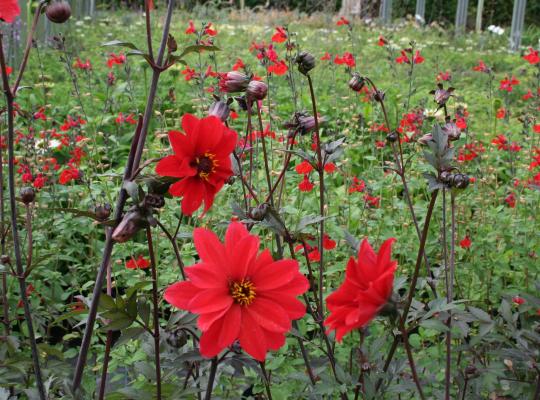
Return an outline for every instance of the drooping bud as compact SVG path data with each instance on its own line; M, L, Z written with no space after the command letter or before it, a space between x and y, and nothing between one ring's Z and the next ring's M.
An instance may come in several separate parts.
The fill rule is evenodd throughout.
M70 18L71 14L71 8L69 3L62 1L49 4L46 9L46 16L51 22L60 24L66 22Z
M268 204L264 203L263 203L258 206L253 208L249 211L249 217L252 219L256 221L262 221L265 217L268 211Z
M255 80L251 80L253 81L250 81L247 87L246 92L247 98L250 100L262 100L266 97L268 89L268 87L265 82Z
M108 203L104 203L106 204L101 204L96 206L94 210L96 218L100 221L106 221L110 216L112 208L110 204Z
M114 230L111 238L117 242L122 243L126 242L130 239L141 229L146 226L146 220L141 214L139 210L131 210L126 213L121 221L118 226Z
M297 55L295 60L298 65L298 69L302 74L307 75L307 73L315 67L315 60L314 56L310 53L303 51Z
M385 92L381 90L376 90L372 95L373 100L377 101L378 102L383 102L385 98Z
M209 116L215 116L219 118L222 122L225 122L228 118L230 114L230 109L228 103L227 103L223 101L219 100L215 102L210 106L208 113Z
M24 204L27 205L31 203L35 200L35 192L33 188L31 187L25 187L21 189L20 194L21 199Z
M365 78L356 72L354 72L348 84L350 88L354 91L359 92L365 85Z
M219 83L219 87L222 92L229 93L233 93L244 92L249 84L250 78L246 75L240 72L236 71L233 71L222 74Z
M455 141L459 139L461 134L461 130L457 125L455 122L449 121L444 125L441 127L442 131L448 136L448 140L451 141Z

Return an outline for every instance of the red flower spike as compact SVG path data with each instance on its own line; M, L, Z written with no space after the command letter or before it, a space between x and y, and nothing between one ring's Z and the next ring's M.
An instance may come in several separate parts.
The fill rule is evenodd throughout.
M150 265L150 261L146 259L144 259L142 255L138 255L137 259L131 257L131 259L126 262L125 267L128 269L147 269Z
M383 243L377 255L366 238L362 242L358 254L358 259L351 257L347 265L345 279L341 286L334 292L327 297L326 303L330 314L323 324L331 331L336 330L336 340L340 342L345 334L356 329L366 326L380 311L392 294L394 275L398 262L391 260L391 248L395 238L390 238Z
M193 234L195 246L201 261L197 264L186 268L187 281L175 283L166 289L164 295L165 300L175 307L186 310L199 315L197 323L199 329L203 332L200 341L200 352L204 357L213 358L237 340L245 352L258 361L265 361L267 350L278 350L285 342L285 335L291 328L291 321L302 317L305 313L305 306L296 298L308 290L309 284L306 278L300 273L297 261L288 259L274 261L268 248L259 253L260 238L249 233L243 224L232 221L227 230L223 244L213 232L202 228L196 228Z
M166 157L159 161L156 167L156 173L161 176L180 178L180 180L170 186L169 193L173 196L182 198L182 214L191 215L204 203L204 214L208 211L212 205L216 194L223 186L225 182L232 174L230 156L237 143L237 133L225 126L218 117L211 116L200 119L190 114L185 114L182 119L182 126L184 134L178 131L169 131L169 138L174 154Z

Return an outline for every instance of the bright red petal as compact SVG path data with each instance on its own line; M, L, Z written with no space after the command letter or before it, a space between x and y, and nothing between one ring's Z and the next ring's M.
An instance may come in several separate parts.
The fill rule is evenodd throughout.
M197 295L201 291L189 282L179 282L174 284L173 284L166 289L164 293L164 299L170 304L178 308L186 310L190 310L189 303L193 297Z
M223 321L222 330L219 339L219 347L226 347L232 344L238 337L240 329L242 316L241 306L234 304L223 317Z
M208 289L198 292L198 294L192 298L188 306L193 313L202 314L202 313L215 312L229 307L233 303L233 299L229 294L228 289Z
M261 267L259 270L254 272L253 278L253 282L258 290L271 290L284 285L291 281L298 273L298 262L295 260L283 259L285 260L279 260Z
M201 355L208 358L212 358L219 354L224 348L219 345L219 340L222 330L224 319L220 319L213 323L208 330L203 332L201 336L199 346Z
M267 348L266 339L263 331L253 318L247 313L243 313L242 318L242 325L240 331L240 336L239 338L241 346L245 351L255 359L259 361L264 361L266 356Z
M195 266L185 269L186 274L192 284L197 287L206 289L211 288L215 289L228 287L227 278L220 267L216 268L215 264L208 264L200 263Z
M257 297L254 302L245 309L245 312L250 314L250 315L256 322L259 325L265 329L274 332L285 332L291 329L291 322L285 310L277 303L262 297Z
M215 233L209 230L202 228L196 228L193 232L193 238L196 250L203 262L216 265L224 270L226 268L227 264L223 245Z

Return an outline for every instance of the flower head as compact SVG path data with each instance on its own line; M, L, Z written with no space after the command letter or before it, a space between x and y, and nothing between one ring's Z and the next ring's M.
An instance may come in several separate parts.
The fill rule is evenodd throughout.
M145 269L149 267L150 265L150 261L146 259L141 255L139 255L136 259L132 257L126 262L125 267L128 269Z
M367 325L380 311L390 297L392 292L394 275L397 265L396 261L391 260L391 248L395 239L391 238L383 243L377 255L366 238L362 242L358 254L358 259L351 257L347 265L345 280L335 292L328 296L326 301L330 314L324 323L330 331L336 330L336 341L341 341L344 335L353 330Z
M539 52L538 50L535 50L531 47L529 47L529 53L523 56L523 60L524 59L530 63L528 64L534 65L540 63L540 59Z
M242 348L256 360L263 361L268 350L278 350L285 342L285 335L291 328L291 320L301 318L305 313L305 305L295 298L307 291L309 285L307 279L299 272L298 261L286 259L274 261L268 248L259 253L260 241L258 237L249 233L243 224L236 222L231 222L226 233L223 244L212 231L200 228L195 229L193 234L195 246L201 262L185 269L189 281L175 283L167 288L164 294L165 300L174 306L199 315L197 324L202 333L200 341L200 353L206 357L214 357L238 339Z
M20 9L18 4L18 0L0 0L1 7L0 12L0 19L8 23L12 23L16 17L20 14Z
M186 215L190 215L198 209L204 200L204 213L212 206L216 193L222 188L225 182L232 174L230 156L236 145L237 139L237 134L225 126L218 117L210 116L200 119L190 114L185 114L182 119L182 126L184 134L178 131L169 131L169 138L174 154L161 159L156 167L156 173L161 176L180 178L180 180L170 186L169 193L173 196L182 197L182 212Z

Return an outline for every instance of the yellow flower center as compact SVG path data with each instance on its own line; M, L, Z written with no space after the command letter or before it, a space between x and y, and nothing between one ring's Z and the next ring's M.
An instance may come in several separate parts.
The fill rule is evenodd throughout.
M207 152L204 155L195 159L195 164L197 171L199 177L204 180L208 180L209 175L213 173L218 165L218 160L215 159L215 154Z
M239 282L232 282L230 285L230 293L235 302L243 306L246 306L251 304L255 298L256 293L254 285L251 281L247 280L243 280Z

